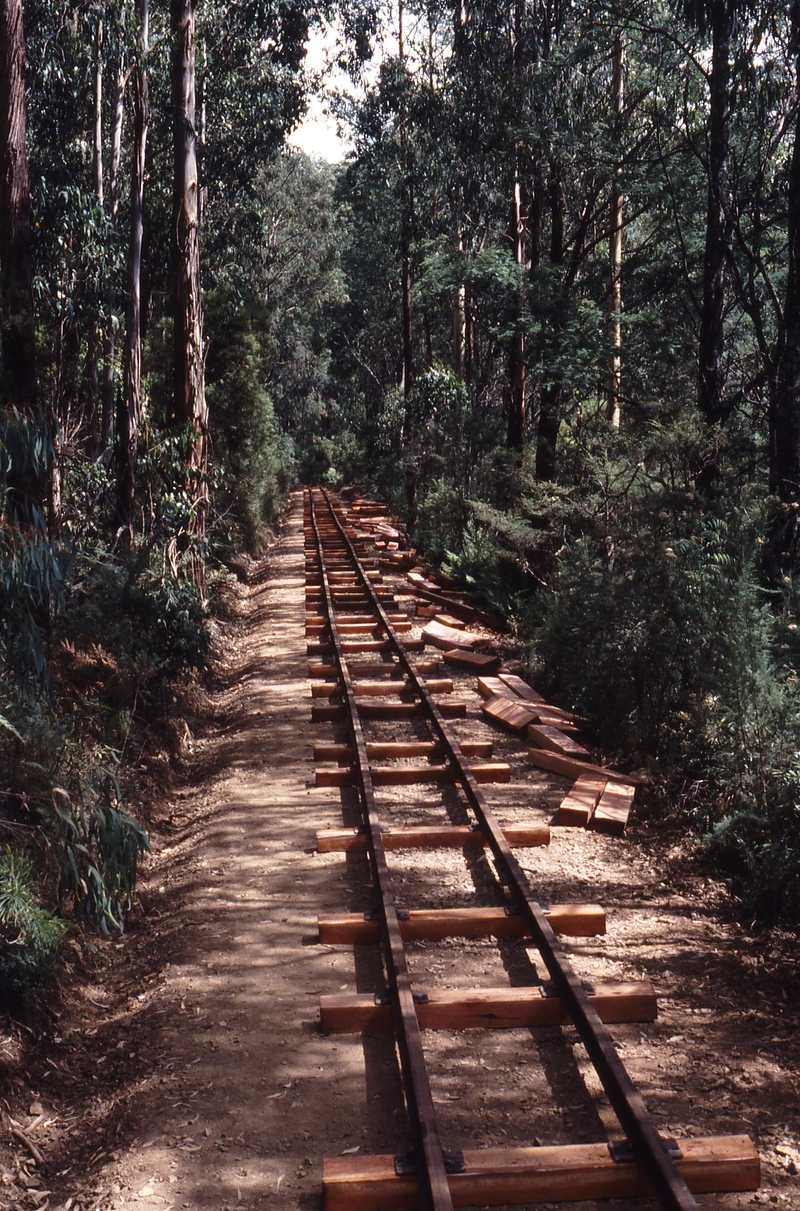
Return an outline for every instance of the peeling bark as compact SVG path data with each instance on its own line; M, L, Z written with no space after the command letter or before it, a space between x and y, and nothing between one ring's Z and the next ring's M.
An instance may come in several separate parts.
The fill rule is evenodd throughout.
M142 313L141 296L144 194L146 151L149 122L149 85L147 68L149 11L149 0L140 0L141 43L139 64L135 74L134 91L134 131L131 172L131 218L128 266L128 292L123 375L124 385L118 420L118 465L117 504L120 529L127 533L128 541L132 543L137 451L142 411L141 381L142 367Z
M0 404L13 406L32 416L47 445L52 441L52 426L38 405L35 354L35 328L32 285L30 190L26 144L27 114L25 83L25 42L21 0L0 0L0 357ZM20 463L9 468L4 506L18 523L42 531L45 525L45 504L48 494L47 473L43 465L36 471Z
M768 579L773 580L792 571L797 558L800 535L800 106L795 121L793 153L790 169L787 205L788 215L788 273L784 309L785 325L783 349L778 366L770 414L769 448L770 452L770 490L780 501L772 525L766 556ZM792 45L796 66L795 92L800 95L800 0L794 0L792 8Z
M730 96L730 46L732 15L730 0L717 0L712 15L712 62L710 78L709 147L707 218L698 358L698 406L708 422L715 423L726 420L728 413L724 398L723 325L725 286L725 268L728 246L728 235L726 215L726 195L728 179Z
M117 232L119 217L119 188L124 107L124 101L127 79L123 58L121 53L114 96L114 116L112 129L109 174L110 219L113 231ZM101 442L105 450L112 444L114 435L114 408L116 337L113 322L109 320L103 342L103 364ZM114 316L116 301L113 284L109 283L106 299L108 317Z
M207 475L208 421L204 376L203 321L200 275L199 223L199 197L195 118L195 17L197 0L172 0L173 59L172 67L174 140L173 246L174 354L174 408L176 423L191 430L190 444L186 462L186 483L192 499L191 532L195 540L203 541L209 504ZM192 559L192 578L202 596L205 591L205 563L194 545Z
M2 392L5 400L19 406L33 406L36 398L35 350L32 286L30 194L26 144L27 112L25 84L25 43L21 0L0 0L0 272L2 276Z
M622 265L623 243L623 209L624 201L621 182L622 168L618 166L612 179L610 204L611 212L611 222L609 236L609 286L607 306L611 350L609 354L606 416L612 428L618 429L620 425L620 399L622 360ZM615 37L613 50L612 93L618 139L620 137L624 111L624 48L622 34L619 30Z
M97 457L101 429L100 406L100 378L99 361L100 339L100 318L95 314L90 324L88 336L87 367L88 389L88 446L91 458ZM95 61L94 100L95 104L93 150L93 171L94 187L99 209L102 210L104 203L104 183L102 129L103 73L102 49L103 45L103 19L98 17L95 41ZM95 285L99 295L99 282L96 278Z

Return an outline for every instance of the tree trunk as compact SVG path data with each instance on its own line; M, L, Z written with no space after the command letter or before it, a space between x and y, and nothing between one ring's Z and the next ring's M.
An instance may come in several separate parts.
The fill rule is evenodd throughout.
M516 296L513 320L514 328L509 350L509 381L507 447L512 450L521 450L525 443L526 411L526 360L524 322L527 298L527 238L525 210L521 178L520 149L518 145L514 150L514 176L510 220L510 236L514 259L519 271L519 283ZM522 90L527 67L525 47L526 28L524 0L516 0L510 32L511 44L511 68L517 91L517 108L522 106Z
M5 401L21 406L34 406L36 397L35 344L32 289L30 195L26 139L27 115L25 83L25 46L21 0L0 0L0 271L2 275L2 393Z
M513 450L521 450L525 441L526 383L525 338L523 327L526 299L525 279L526 255L526 240L525 219L523 214L521 185L517 174L514 185L511 212L511 236L515 262L520 271L520 282L515 301L514 318L514 328L509 351L509 385L507 447Z
M475 375L474 326L474 300L471 294L465 292L464 305L464 359L463 376L465 384L469 386L473 384Z
M414 381L412 317L411 237L414 219L414 200L409 178L409 150L404 98L401 102L400 126L401 160L404 179L403 186L403 205L401 240L402 308L403 381L404 411L405 483L407 518L409 526L413 527L416 521L417 501L417 487L415 461L416 449L413 396ZM398 1L398 56L402 66L405 61L403 23L404 13L403 0Z
M90 324L87 342L87 446L90 459L95 459L99 451L101 418L100 417L100 407L99 342L99 324L96 316Z
M102 144L103 56L103 27L102 18L98 18L95 46L96 59L95 64L95 102L93 156L93 175L95 192L100 208L104 203L104 182Z
M467 368L470 361L468 350L469 332L468 334L467 295L465 283L461 282L456 288L452 301L452 361L455 374L465 382L467 378ZM463 57L465 49L464 45L467 16L464 0L458 0L454 7L453 16L453 56L458 66L457 71L461 70L460 61ZM454 251L461 261L464 257L463 226L463 191L460 183L456 192L456 200L453 212L453 231L452 238Z
M95 458L98 452L101 423L100 414L99 336L100 322L96 313L89 325L87 359L88 397L88 445L91 458ZM103 59L103 19L98 17L95 44L95 87L94 91L95 111L93 150L93 181L98 207L101 211L104 204L104 182L102 144ZM100 281L96 280L96 295L99 311L99 295Z
M716 0L712 13L712 61L710 79L709 146L707 217L698 359L698 405L709 424L723 421L728 414L724 399L723 332L725 265L728 244L726 210L730 100L729 92L730 78L729 52L732 23L731 0Z
M539 480L554 480L556 471L556 454L557 438L560 425L560 411L563 386L559 378L555 377L542 387L536 448L535 477ZM551 168L551 180L549 194L551 225L550 261L554 265L562 265L564 255L564 203L562 169L554 164ZM551 322L553 353L557 352L556 347L564 325L564 300L560 294L551 301Z
M453 296L451 309L452 323L452 361L455 374L463 380L465 376L467 331L466 304L466 284L462 281L456 288ZM454 214L452 243L454 252L460 261L463 262L464 252L462 233L461 192L459 188L458 195L458 204Z
M453 297L452 312L453 346L453 368L457 376L461 379L465 379L466 355L466 334L467 330L466 309L466 286L462 282L456 289Z
M622 303L621 275L622 271L623 199L621 180L622 169L619 165L615 171L611 189L611 220L609 238L609 287L607 303L610 351L609 356L606 416L613 429L618 429L620 425L620 406L622 327L621 323ZM617 142L621 140L624 109L624 49L622 32L618 31L614 39L612 78L612 91Z
M543 222L546 206L546 192L540 164L537 156L534 160L531 176L531 183L530 196L528 202L528 255L531 268L538 267L541 263L542 254Z
M38 409L35 357L35 326L32 289L30 194L26 144L27 114L25 83L25 43L21 0L0 0L0 346L3 370L0 379L0 403L28 412L48 448L52 439L52 427ZM47 497L47 459L53 455L51 447L37 468L28 469L21 459L7 471L5 509L19 524L42 531L45 525L45 501Z
M130 241L128 263L128 295L126 317L126 336L123 363L123 390L117 426L118 455L117 503L119 525L129 544L133 542L133 520L138 440L142 411L141 383L142 363L142 318L141 297L144 189L147 136L149 127L149 87L147 61L149 46L149 0L140 0L140 60L135 74L134 89L134 135L132 148Z
M413 357L412 302L412 283L410 249L410 242L408 235L404 233L401 242L402 276L402 316L403 360L403 388L404 398L408 401L412 395L414 374Z
M106 304L109 319L103 342L103 374L102 397L101 442L104 449L108 449L113 442L114 430L114 406L116 339L114 326L111 318L114 314L116 301L113 284L110 279L106 295ZM119 217L119 187L124 106L124 100L127 78L121 51L114 100L114 116L112 129L109 180L110 218L113 232L117 232Z
M205 395L202 303L200 282L199 203L195 119L195 19L197 0L172 0L171 9L174 44L172 66L174 149L173 234L174 370L174 410L177 423L188 428L191 434L186 463L186 484L192 500L190 531L193 538L191 558L191 576L200 594L205 595L205 563L200 547L204 539L209 500L207 476L208 415Z
M784 312L784 346L778 366L770 414L770 491L779 498L781 508L776 512L767 552L768 576L771 581L791 571L796 558L800 531L800 387L800 108L795 123L794 142L788 189L788 272ZM796 101L800 93L800 0L794 0L792 11L792 30L793 50L796 60Z
M408 524L413 527L416 521L417 489L415 464L416 444L413 392L414 383L413 376L412 289L410 242L408 234L404 231L401 240L402 282L403 384L404 414L405 476L406 507Z

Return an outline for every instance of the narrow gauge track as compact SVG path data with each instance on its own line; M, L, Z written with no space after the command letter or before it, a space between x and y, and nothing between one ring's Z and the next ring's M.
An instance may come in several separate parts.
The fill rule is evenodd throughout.
M330 1158L324 1164L323 1181L328 1211L384 1211L420 1205L442 1211L457 1205L483 1205L654 1194L662 1208L687 1210L698 1207L692 1192L750 1190L758 1187L758 1156L746 1135L676 1142L662 1139L620 1059L605 1022L653 1019L655 1012L652 990L646 986L620 992L588 988L580 982L555 933L591 933L594 907L547 911L538 903L511 845L543 843L542 829L504 831L481 792L479 783L504 777L500 766L470 764L470 757L488 756L486 746L459 744L444 717L465 713L463 704L438 704L434 694L453 687L423 675L436 670L434 663L411 660L423 642L399 638L411 625L379 583L381 574L358 559L352 529L341 520L327 491L306 492L306 590L309 655L329 660L310 665L310 674L323 680L313 695L330 699L315 706L315 719L345 719L351 739L347 745L316 745L315 759L339 761L340 767L322 775L322 784L356 786L362 827L330 848L366 848L376 902L376 919L319 918L321 941L381 941L386 987L373 998L322 998L321 1019L323 1031L381 1029L390 1013L399 1055L404 1096L414 1145L409 1155L385 1158ZM613 1143L463 1152L447 1151L439 1133L421 1033L439 1022L449 1025L574 1024L627 1139ZM484 990L455 1011L452 998L415 993L404 949L408 937L509 935L532 938L551 980L540 988L513 989L504 1013ZM479 909L453 923L447 910L409 912L398 907L387 858L389 848L482 845L490 850L504 908ZM475 826L384 828L375 791L381 785L425 781L455 784L474 815ZM370 719L415 720L415 738L406 742L369 741ZM376 758L426 757L432 763L422 767L376 766ZM419 720L424 720L431 739L419 740ZM383 657L378 663L351 660L362 655Z

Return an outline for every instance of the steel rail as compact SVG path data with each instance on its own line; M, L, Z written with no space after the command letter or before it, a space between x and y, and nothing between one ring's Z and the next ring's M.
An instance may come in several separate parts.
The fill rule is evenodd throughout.
M317 518L313 495L309 491L310 511L322 582L323 594L337 667L343 683L355 753L361 811L367 836L369 860L378 901L387 980L391 1001L410 1125L415 1136L417 1165L424 1205L434 1211L452 1211L453 1206L422 1044L421 1036L395 901L376 808L370 766L353 684L334 617L334 606ZM355 570L368 581L348 539Z
M677 1168L615 1048L613 1042L554 933L494 815L483 796L454 737L450 733L433 698L405 650L358 559L352 543L340 521L325 489L321 489L339 532L350 553L363 586L372 601L372 606L414 688L425 704L431 723L456 770L466 797L486 835L502 881L523 918L575 1026L632 1149L637 1162L650 1183L663 1211L698 1211L698 1204Z

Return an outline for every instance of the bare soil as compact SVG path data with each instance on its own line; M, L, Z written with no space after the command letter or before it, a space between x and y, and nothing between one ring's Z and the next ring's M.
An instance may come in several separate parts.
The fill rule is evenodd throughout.
M0 1207L87 1210L272 1207L279 1211L321 1208L321 1158L344 1153L395 1153L405 1149L407 1136L394 1048L389 1036L321 1036L316 998L342 989L369 992L381 986L380 962L372 947L322 947L316 940L316 913L369 907L369 883L364 858L315 853L315 829L354 823L353 793L313 787L313 740L340 738L334 725L311 725L305 632L302 502L296 496L271 555L228 589L233 617L219 634L216 682L200 725L173 727L164 752L179 744L178 774L151 814L154 852L145 869L141 905L123 939L73 946L73 962L53 1006L28 1026L0 1022L0 1080L4 1110L0 1148ZM695 842L683 832L634 820L624 841L555 827L550 847L519 851L542 903L600 902L609 914L606 936L566 941L576 967L585 979L651 979L659 992L659 1018L654 1024L612 1027L621 1053L665 1136L749 1133L763 1157L763 1188L756 1194L704 1196L700 1205L730 1209L766 1203L800 1211L800 1107L797 1088L800 1044L796 937L742 927L725 887L708 874ZM572 1028L427 1034L426 1045L442 1134L450 1148L601 1140L620 1132ZM420 986L459 987L535 982L544 974L534 952L521 942L452 942L410 947L410 963ZM494 738L496 758L512 762L512 784L485 789L502 820L550 820L568 784L528 766L523 743L482 720L473 677L463 676L456 689L468 702L468 718L455 724L458 734ZM408 906L466 904L493 885L487 859L455 852L392 854L399 890ZM422 821L435 801L423 786L413 791ZM453 821L463 809L454 789L447 804ZM380 800L390 819L394 791Z

